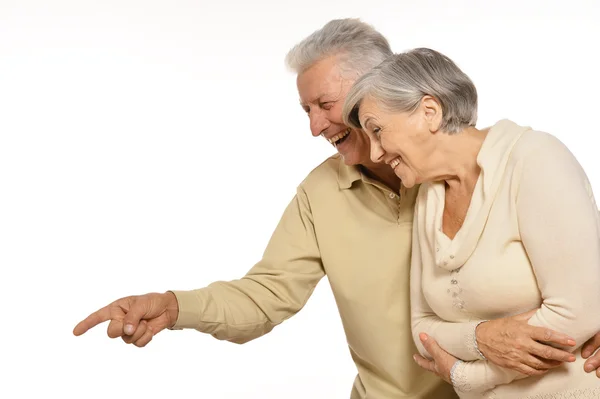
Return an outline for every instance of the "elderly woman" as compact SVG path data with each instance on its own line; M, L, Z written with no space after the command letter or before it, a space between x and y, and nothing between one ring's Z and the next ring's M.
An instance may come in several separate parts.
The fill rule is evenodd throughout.
M350 126L363 128L371 139L371 160L388 164L408 188L421 183L414 215L411 278L411 301L413 337L421 355L429 357L424 345L429 337L434 338L452 360L450 368L437 363L434 370L450 381L461 398L600 398L600 379L584 372L580 346L600 328L600 313L595 311L600 305L600 220L590 184L577 160L559 140L548 134L503 119L489 129L477 129L477 92L471 80L447 57L431 49L415 49L392 57L358 80L348 94L344 109L345 122ZM532 309L530 324L565 332L575 339L576 345L562 348L574 352L574 361L565 363L540 376L530 377L491 364L478 352L471 322L500 318Z

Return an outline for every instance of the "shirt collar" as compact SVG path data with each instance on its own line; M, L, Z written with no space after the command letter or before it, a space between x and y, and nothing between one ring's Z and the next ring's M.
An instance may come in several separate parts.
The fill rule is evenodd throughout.
M363 167L359 166L349 166L344 163L343 158L339 155L336 156L339 157L338 176L338 184L341 190L350 189L357 180L367 184L372 185L384 191L390 191L390 189L380 182L368 176L364 171ZM405 192L406 190L402 185L401 189L401 193Z
M358 166L349 166L345 164L342 157L338 155L339 159L338 176L338 183L341 190L348 189L353 185L354 181L355 182L363 179L363 174Z

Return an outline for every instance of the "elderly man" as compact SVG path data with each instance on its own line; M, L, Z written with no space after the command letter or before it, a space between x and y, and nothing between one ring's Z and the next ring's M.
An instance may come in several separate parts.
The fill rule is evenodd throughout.
M358 370L350 398L456 398L452 387L417 365L411 357L416 352L410 329L409 298L409 273L413 209L416 191L403 188L389 166L373 164L369 156L369 141L361 131L349 129L342 123L342 109L346 94L356 79L392 54L387 40L370 26L357 20L333 20L303 40L288 53L286 62L297 74L297 84L302 106L309 118L313 137L323 136L339 151L313 170L298 187L297 193L285 211L260 261L242 279L226 282L216 282L204 288L191 291L172 291L122 298L95 312L75 327L74 334L79 336L99 323L110 320L107 335L141 347L149 343L153 336L164 329L192 328L232 342L243 343L264 335L303 307L321 278L327 273L338 306L352 357ZM509 318L486 322L465 332L466 336L473 336L481 353L494 363L530 374L540 373L567 360L570 354L539 342L566 344L568 337L560 333L528 326L526 314ZM498 335L494 327L503 323L501 331L510 333ZM590 365L595 369L600 361Z

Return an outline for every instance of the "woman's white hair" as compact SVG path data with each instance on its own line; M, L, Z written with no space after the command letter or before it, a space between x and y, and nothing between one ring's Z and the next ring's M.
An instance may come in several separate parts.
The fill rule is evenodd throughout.
M320 29L314 32L292 48L288 53L285 60L288 67L296 73L300 74L321 60L334 56L338 57L339 65L343 71L354 74L358 77L371 69L393 54L386 38L371 26L357 19L337 19L329 22Z
M361 128L358 113L361 101L368 96L376 100L382 107L391 112L411 112L417 108L422 98L427 95L434 97L440 104L442 108L442 122L439 128L445 133L456 133L468 126L475 126L477 119L477 91L472 81L454 62L444 55L434 50L426 48L418 48L402 53L393 55L358 79L347 95L343 110L344 121L346 125L356 128Z

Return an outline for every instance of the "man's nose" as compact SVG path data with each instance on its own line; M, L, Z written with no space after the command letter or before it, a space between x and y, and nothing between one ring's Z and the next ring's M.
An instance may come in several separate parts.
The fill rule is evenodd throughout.
M310 126L311 132L314 137L317 137L323 133L330 125L330 123L322 112L318 110L313 112L312 109L309 115L310 121Z

